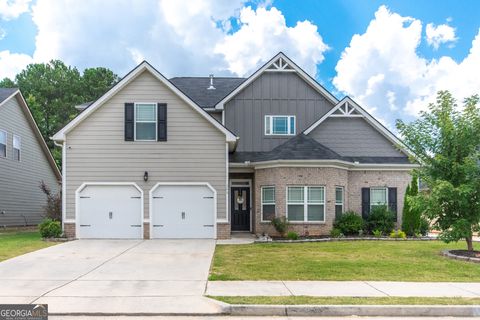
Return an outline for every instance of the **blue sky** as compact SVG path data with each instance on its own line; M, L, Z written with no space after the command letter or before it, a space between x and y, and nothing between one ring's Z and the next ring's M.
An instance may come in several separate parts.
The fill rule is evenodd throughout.
M143 59L147 59L167 76L184 75L217 75L246 76L279 51L283 51L338 97L350 95L392 129L395 118L412 119L434 99L437 90L450 89L459 100L471 94L480 92L480 80L477 74L480 69L480 1L414 0L391 1L321 0L226 1L204 0L191 1L145 0L123 0L111 1L89 0L78 1L58 0L0 0L0 78L12 77L29 63L60 59L82 70L86 67L106 66L122 76Z

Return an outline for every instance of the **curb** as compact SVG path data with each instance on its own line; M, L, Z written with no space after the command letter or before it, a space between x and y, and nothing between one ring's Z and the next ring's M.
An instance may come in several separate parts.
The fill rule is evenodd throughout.
M470 257L456 255L450 252L450 250L444 250L442 253L442 255L451 259L466 261L477 263L480 263L480 258Z
M350 241L437 241L438 239L434 237L427 237L411 238L413 237L405 238L400 238L378 237L380 238L374 237L347 237L333 238L327 237L329 238L314 238L310 239L290 240L286 239L276 240L273 239L269 240L255 240L254 243L294 243L317 242L329 242Z
M231 305L229 314L233 316L322 316L335 317L358 316L367 316L371 317L380 316L413 317L421 317L425 316L434 317L473 317L480 316L480 306L476 305L468 306L464 305L450 306L426 305L419 306L405 305L371 305L367 306L355 305L286 305L282 306L278 305Z

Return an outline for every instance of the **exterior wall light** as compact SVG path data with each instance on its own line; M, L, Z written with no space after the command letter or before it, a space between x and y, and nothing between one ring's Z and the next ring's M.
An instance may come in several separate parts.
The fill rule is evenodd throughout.
M143 178L146 183L148 180L148 173L149 172L145 171Z

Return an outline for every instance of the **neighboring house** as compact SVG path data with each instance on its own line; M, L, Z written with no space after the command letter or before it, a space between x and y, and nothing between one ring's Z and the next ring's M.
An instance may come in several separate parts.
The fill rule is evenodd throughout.
M43 218L43 209L46 204L46 195L40 190L40 185L43 180L55 193L60 187L61 175L38 128L20 91L15 88L0 88L0 227L7 226L21 226L38 224Z
M248 78L223 78L193 77L168 79L144 61L95 102L85 105L82 113L52 138L63 145L63 188L64 228L67 235L82 238L227 238L235 231L275 234L270 222L273 217L286 216L298 233L312 235L329 234L335 217L350 209L367 217L373 205L386 204L396 213L400 224L405 189L410 180L409 171L416 166L409 161L408 152L397 138L348 96L339 101L281 52Z

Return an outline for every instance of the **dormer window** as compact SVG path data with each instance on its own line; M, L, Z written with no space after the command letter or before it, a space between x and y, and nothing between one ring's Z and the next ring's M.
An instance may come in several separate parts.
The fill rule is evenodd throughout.
M295 116L282 116L266 115L265 118L265 135L296 135L296 125Z

